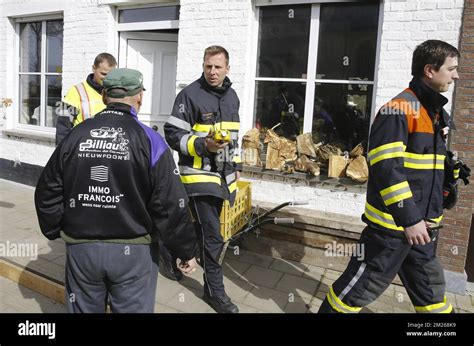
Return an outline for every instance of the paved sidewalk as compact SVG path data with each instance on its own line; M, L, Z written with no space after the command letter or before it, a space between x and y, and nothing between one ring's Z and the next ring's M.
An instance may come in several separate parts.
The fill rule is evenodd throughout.
M237 255L229 250L224 261L224 283L228 294L244 313L268 312L273 313L297 313L316 312L334 280L338 278L340 272L312 265L265 256L242 250ZM38 257L30 256L16 257L6 254L7 259L25 267L32 269L64 283L65 246L62 240L49 241L40 234L33 203L34 188L0 179L0 242L4 244L30 244L38 249ZM164 313L187 312L209 313L214 311L201 299L203 282L201 268L180 282L171 281L159 275L155 311ZM7 279L0 277L0 312L65 312L65 307ZM415 312L403 287L391 284L383 295L363 310L363 312ZM468 295L464 296L447 293L448 300L452 303L457 312L474 312L474 297Z

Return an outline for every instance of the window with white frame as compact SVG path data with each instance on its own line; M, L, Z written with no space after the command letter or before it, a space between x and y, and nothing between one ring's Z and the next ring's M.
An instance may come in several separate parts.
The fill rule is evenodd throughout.
M312 132L314 143L323 142L336 144L344 150L350 150L359 143L367 141L372 104L379 16L379 1L348 2L270 6L259 7L259 29L257 63L255 82L254 125L260 128L271 128L280 123L275 129L278 134L294 139L298 134Z
M41 129L55 128L56 124L56 110L61 100L62 78L63 34L63 19L43 20L17 23L17 28L19 36L19 73L18 78L19 94L19 102L17 123L18 127Z

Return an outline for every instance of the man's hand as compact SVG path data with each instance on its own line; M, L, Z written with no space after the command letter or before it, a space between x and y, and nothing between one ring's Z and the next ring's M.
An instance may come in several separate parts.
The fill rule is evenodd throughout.
M186 261L181 261L178 265L178 267L183 274L190 274L196 271L197 263L194 257L190 260Z
M216 153L217 151L222 149L226 147L229 143L220 143L216 142L212 139L208 137L207 137L205 141L205 146L207 151L212 153Z
M410 245L423 245L427 244L431 242L431 240L428 234L426 224L424 220L423 220L412 226L408 227L405 228L405 235Z

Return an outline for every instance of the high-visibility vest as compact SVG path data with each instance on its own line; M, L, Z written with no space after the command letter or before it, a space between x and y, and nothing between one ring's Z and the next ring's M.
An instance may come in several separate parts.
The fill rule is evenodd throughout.
M83 81L70 89L64 98L64 102L76 108L78 112L74 119L73 124L75 126L85 120L94 116L101 111L107 107L102 100L102 95L100 94L85 81Z

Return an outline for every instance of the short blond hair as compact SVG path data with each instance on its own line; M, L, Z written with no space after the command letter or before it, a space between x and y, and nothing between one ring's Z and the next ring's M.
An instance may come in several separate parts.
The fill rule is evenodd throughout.
M212 45L214 46L207 47L204 52L203 61L204 61L207 55L209 55L213 56L219 54L224 54L226 60L226 64L229 65L229 54L227 50L224 47L216 45Z

